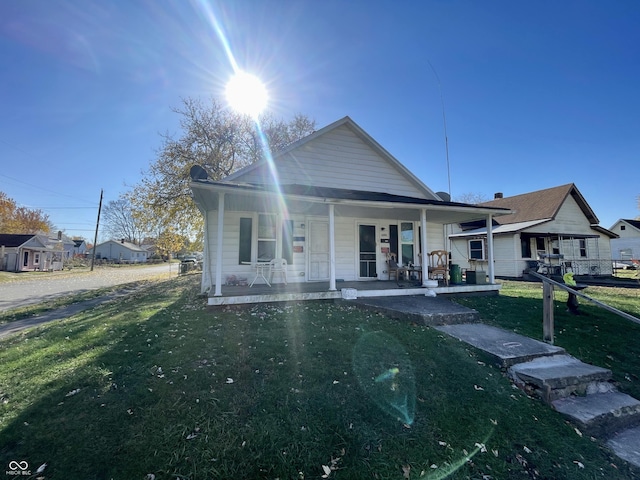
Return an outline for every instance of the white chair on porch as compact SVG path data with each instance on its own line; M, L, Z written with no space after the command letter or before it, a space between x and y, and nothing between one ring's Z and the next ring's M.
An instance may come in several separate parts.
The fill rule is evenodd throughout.
M281 258L277 258L270 261L270 265L269 282L272 283L274 273L280 273L282 277L283 282L286 286L287 282L287 263L286 259Z

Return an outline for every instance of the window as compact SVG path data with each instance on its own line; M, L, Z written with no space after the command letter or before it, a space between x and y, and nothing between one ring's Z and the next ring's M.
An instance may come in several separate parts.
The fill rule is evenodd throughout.
M403 265L407 265L414 262L414 232L413 223L407 222L401 222L401 232L400 237L402 260L401 260Z
M276 248L276 215L272 215L260 214L258 217L258 240L257 259L261 262L266 262L275 258Z
M522 258L532 258L532 256L531 243L529 238L521 238L521 252Z
M484 239L476 239L474 240L469 240L469 259L483 260L485 259L484 254Z
M256 257L258 262L267 262L277 257L276 251L277 241L277 215L261 214L258 217L257 246L257 253ZM240 218L239 239L239 252L238 263L252 263L253 239L253 218ZM288 264L293 264L293 220L284 220L282 224L281 239L281 258L284 258Z
M40 253L34 253L34 265L39 265L40 261Z
M621 225L620 228L621 232L622 231L626 230L626 226L625 225Z
M587 256L587 246L586 239L579 239L579 243L580 257L586 258Z
M633 252L631 248L626 248L628 249L623 249L619 250L620 258L622 260L631 260L633 257Z
M559 242L560 241L556 239L551 241L552 254L560 254Z
M252 229L252 218L241 218L240 221L239 244L239 264L251 262Z

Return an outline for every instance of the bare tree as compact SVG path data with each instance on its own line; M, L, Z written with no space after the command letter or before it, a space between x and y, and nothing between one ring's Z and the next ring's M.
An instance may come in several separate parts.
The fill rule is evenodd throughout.
M488 196L482 193L471 192L467 192L456 196L455 201L462 203L473 204L480 204L489 201L490 199Z
M182 105L172 110L180 116L180 135L176 136L166 133L162 135L162 144L157 153L157 157L141 180L128 195L137 221L149 232L160 232L171 231L191 238L196 237L196 243L202 243L202 218L191 198L189 170L195 164L204 167L211 179L218 180L245 166L265 157L265 143L260 139L263 134L269 151L277 151L314 131L316 123L303 115L298 115L290 122L276 119L268 113L260 118L261 134L257 131L256 125L250 117L235 113L227 109L215 98L206 103L198 99L187 98L182 100Z
M123 239L128 242L140 244L144 237L144 233L139 222L133 214L131 203L126 196L122 196L116 200L108 202L103 209L102 215L104 228L107 235L113 239Z

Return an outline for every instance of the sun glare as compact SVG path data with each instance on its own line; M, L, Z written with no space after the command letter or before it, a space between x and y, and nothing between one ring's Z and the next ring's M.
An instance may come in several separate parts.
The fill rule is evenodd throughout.
M249 115L256 119L260 113L265 109L268 101L268 95L265 85L254 75L244 72L238 72L231 78L226 87L226 98L231 107L238 112Z

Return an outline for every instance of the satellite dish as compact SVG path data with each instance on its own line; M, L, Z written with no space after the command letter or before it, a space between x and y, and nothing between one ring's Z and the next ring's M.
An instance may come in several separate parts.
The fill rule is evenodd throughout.
M436 196L437 194L443 201L447 202L451 201L450 196L447 192L439 191L441 192L436 192Z
M190 170L190 176L192 180L205 180L208 178L208 174L204 168L199 165L193 165Z

